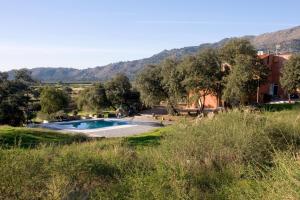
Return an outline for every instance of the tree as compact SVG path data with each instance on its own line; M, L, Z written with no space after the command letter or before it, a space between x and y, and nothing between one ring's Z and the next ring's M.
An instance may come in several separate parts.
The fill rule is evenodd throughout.
M191 56L187 57L183 60L181 64L182 72L185 77L183 83L189 93L192 94L192 99L196 99L198 102L200 110L198 111L202 112L204 108L205 99L207 95L213 95L217 96L218 101L219 101L223 87L223 77L224 73L222 70L222 64L219 56L216 50L212 49L205 49L195 56Z
M223 62L227 64L230 69L230 73L225 79L225 86L223 94L223 99L232 105L244 105L248 103L251 96L255 95L255 92L259 93L259 84L263 83L267 78L269 70L259 59L257 56L255 49L248 40L240 39L234 39L227 43L221 50L221 55Z
M116 108L127 104L127 97L130 95L131 91L131 84L128 78L123 74L118 74L110 80L105 83L105 88L107 97L110 102L112 107Z
M22 101L22 93L18 94L19 91L17 86L13 85L12 81L8 80L8 74L6 73L2 73L0 72L0 120L0 124L7 124L15 126L21 125L25 120L25 116L23 111L22 108L24 105Z
M222 61L232 66L236 65L236 58L241 55L247 55L253 57L253 58L257 56L257 52L254 46L246 39L233 39L228 42L221 48L220 55L222 59Z
M9 83L8 79L8 75L9 74L5 73L0 72L0 103L2 102L7 95L8 91L8 87Z
M66 110L68 106L69 102L69 96L63 91L54 87L50 87L48 86L44 88L43 88L41 92L40 99L41 107L41 111L49 115L57 112L61 110Z
M162 82L161 68L157 65L149 65L137 75L135 82L137 88L141 95L141 99L143 103L147 106L153 106L159 104L159 103L167 98L167 94L165 92L163 87Z
M299 54L297 55L293 55L285 64L281 71L282 75L280 79L280 82L283 88L287 91L289 95L289 100L290 98L290 94L291 94L297 91L300 87L300 56Z
M15 76L14 80L18 81L22 81L23 82L28 83L28 85L33 84L31 83L36 83L36 81L32 78L31 73L29 70L25 69L19 69L21 70L16 70L14 76Z
M251 71L252 64L251 57L249 56L241 56L236 58L235 62L235 66L231 69L230 74L225 78L226 82L225 89L223 95L224 100L228 102L233 105L245 104L247 102L249 95L249 82L252 78Z
M0 124L7 124L15 126L22 125L25 121L29 120L32 115L29 114L29 107L31 96L31 91L32 93L31 86L36 82L32 79L28 70L23 69L15 71L15 75L13 80L8 80L8 73L0 73Z
M106 93L104 86L100 83L95 84L89 88L84 89L86 90L81 91L78 97L77 102L78 108L82 110L82 109L90 111L94 111L98 112L102 109L107 108L110 104L110 103L107 98Z
M158 65L152 65L147 67L137 76L136 80L136 84L137 88L141 94L141 98L144 104L148 106L153 106L158 104L162 101L166 101L167 103L168 110L170 114L174 114L178 113L175 107L178 100L182 98L182 96L186 94L184 88L181 83L183 79L183 77L178 70L178 62L172 59L168 59Z
M35 92L32 86L38 82L32 78L31 73L29 70L25 69L21 69L16 71L15 72L14 77L13 84L19 88L18 96L19 94L20 96L21 94L23 103L22 101L24 107L23 109L25 113L25 117L27 122L33 118L35 110L32 109L33 107L34 102L30 100L32 99L31 96L34 96Z
M161 63L161 68L162 82L163 88L166 94L167 94L167 98L166 99L169 112L169 113L174 114L178 114L178 112L175 107L178 102L179 101L184 97L182 96L186 96L186 91L182 84L183 78L184 80L184 76L179 70L179 66L180 62L176 60L172 59L166 59L165 61Z

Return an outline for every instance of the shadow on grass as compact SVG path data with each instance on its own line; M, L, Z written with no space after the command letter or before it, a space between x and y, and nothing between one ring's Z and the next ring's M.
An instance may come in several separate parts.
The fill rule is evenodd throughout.
M300 107L300 103L296 102L298 103L290 104L286 103L282 104L266 104L261 107L262 109L262 110L270 112L275 112L279 111L290 110L299 109Z
M143 137L137 137L133 138L135 137L129 138L127 140L127 144L128 142L129 146L155 146L160 144L160 142L161 136L145 136Z
M15 147L23 148L34 148L40 145L64 145L68 144L86 142L92 140L84 135L78 134L74 135L70 134L66 134L45 130L15 127L3 126L0 129L0 148L17 148Z
M81 143L90 141L92 140L83 135L76 135L73 137L59 139L61 138L51 138L51 139L29 135L12 135L8 136L0 136L0 147L3 148L7 149L12 148L26 148L24 149L31 148L35 148L41 145L68 145L74 143Z
M125 139L125 143L130 146L134 147L151 146L155 146L160 145L160 141L162 137L161 134L160 130L159 130L146 134L138 136L129 137Z

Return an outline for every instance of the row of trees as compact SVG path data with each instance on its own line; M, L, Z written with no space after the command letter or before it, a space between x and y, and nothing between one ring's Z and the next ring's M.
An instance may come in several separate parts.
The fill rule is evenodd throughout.
M186 57L181 60L169 59L158 65L153 65L149 66L138 75L136 81L136 85L140 92L142 101L147 105L154 105L162 101L166 101L171 114L177 113L175 107L176 103L192 94L193 99L198 101L200 110L203 110L204 106L205 97L211 94L217 96L220 100L220 96L224 100L232 105L237 105L246 104L256 91L259 85L265 81L268 75L268 68L263 65L262 61L258 59L255 49L248 40L240 39L236 39L230 41L220 49L206 49L193 56Z
M35 87L38 83L31 78L31 73L27 70L24 69L15 71L14 78L9 78L8 73L0 73L0 124L7 124L17 126L24 124L34 118L38 112L41 119L54 119L66 116L66 112L81 110L96 113L100 113L105 109L117 109L121 107L124 110L130 110L133 112L141 108L140 95L132 86L129 79L124 74L118 74L110 80L104 83L96 83L89 87L79 92L77 96L72 95L72 89L68 87L42 86Z
M139 100L140 98L139 93L133 89L128 77L122 74L118 74L110 80L104 83L96 83L89 87L79 92L79 94L73 100L70 95L70 88L65 88L61 89L54 87L47 87L43 88L40 97L41 108L41 112L40 116L44 118L59 118L66 111L70 108L70 103L75 101L75 110L81 110L96 113L101 113L103 110L111 108L113 109L117 109L121 107L125 110L129 110L130 109L134 110L138 109L141 105Z
M79 94L77 102L78 108L81 110L85 110L90 111L99 112L104 109L109 108L117 109L121 107L127 110L131 107L132 109L136 109L140 107L140 103L139 99L140 99L139 93L135 90L133 88L128 77L122 74L118 74L110 80L103 84L101 83L94 84L93 86L84 90Z

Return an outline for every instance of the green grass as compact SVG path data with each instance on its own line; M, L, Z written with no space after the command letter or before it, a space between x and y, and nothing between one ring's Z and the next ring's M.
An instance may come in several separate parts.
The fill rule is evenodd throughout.
M162 139L162 135L167 131L167 128L163 128L165 129L158 129L153 131L149 133L141 134L143 135L132 136L125 139L124 142L128 145L132 147L138 147L151 146L155 146L160 144L160 140Z
M297 103L291 104L287 103L281 104L266 104L262 106L262 110L269 112L275 112L279 111L294 110L296 109L300 110L300 104L298 101Z
M220 114L213 120L206 119L199 122L188 122L184 121L172 126L156 130L142 135L125 138L105 139L98 141L90 141L83 143L75 143L68 145L41 146L26 149L22 148L0 149L0 199L148 199L271 199L300 199L300 193L300 124L300 110L296 109L257 114L243 113L236 111Z
M20 128L7 126L0 126L0 147L4 148L19 147L25 148L34 147L41 144L69 144L73 142L75 142L84 141L88 138L82 135L77 135L65 134L57 132L41 129Z

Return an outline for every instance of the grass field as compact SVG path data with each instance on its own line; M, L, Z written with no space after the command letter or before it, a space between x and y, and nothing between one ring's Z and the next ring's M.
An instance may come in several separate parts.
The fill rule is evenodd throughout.
M213 120L206 119L199 122L182 121L172 126L156 130L143 135L125 138L108 139L63 145L38 146L34 148L13 148L0 150L0 199L148 199L269 199L300 199L300 125L300 110L298 105L289 110L259 113L244 113L236 111L220 114Z
M87 141L87 137L81 135L76 135L64 134L57 132L41 129L19 128L7 126L0 126L0 146L3 148L21 147L22 148L32 148L37 146L41 144L69 144L73 142Z

